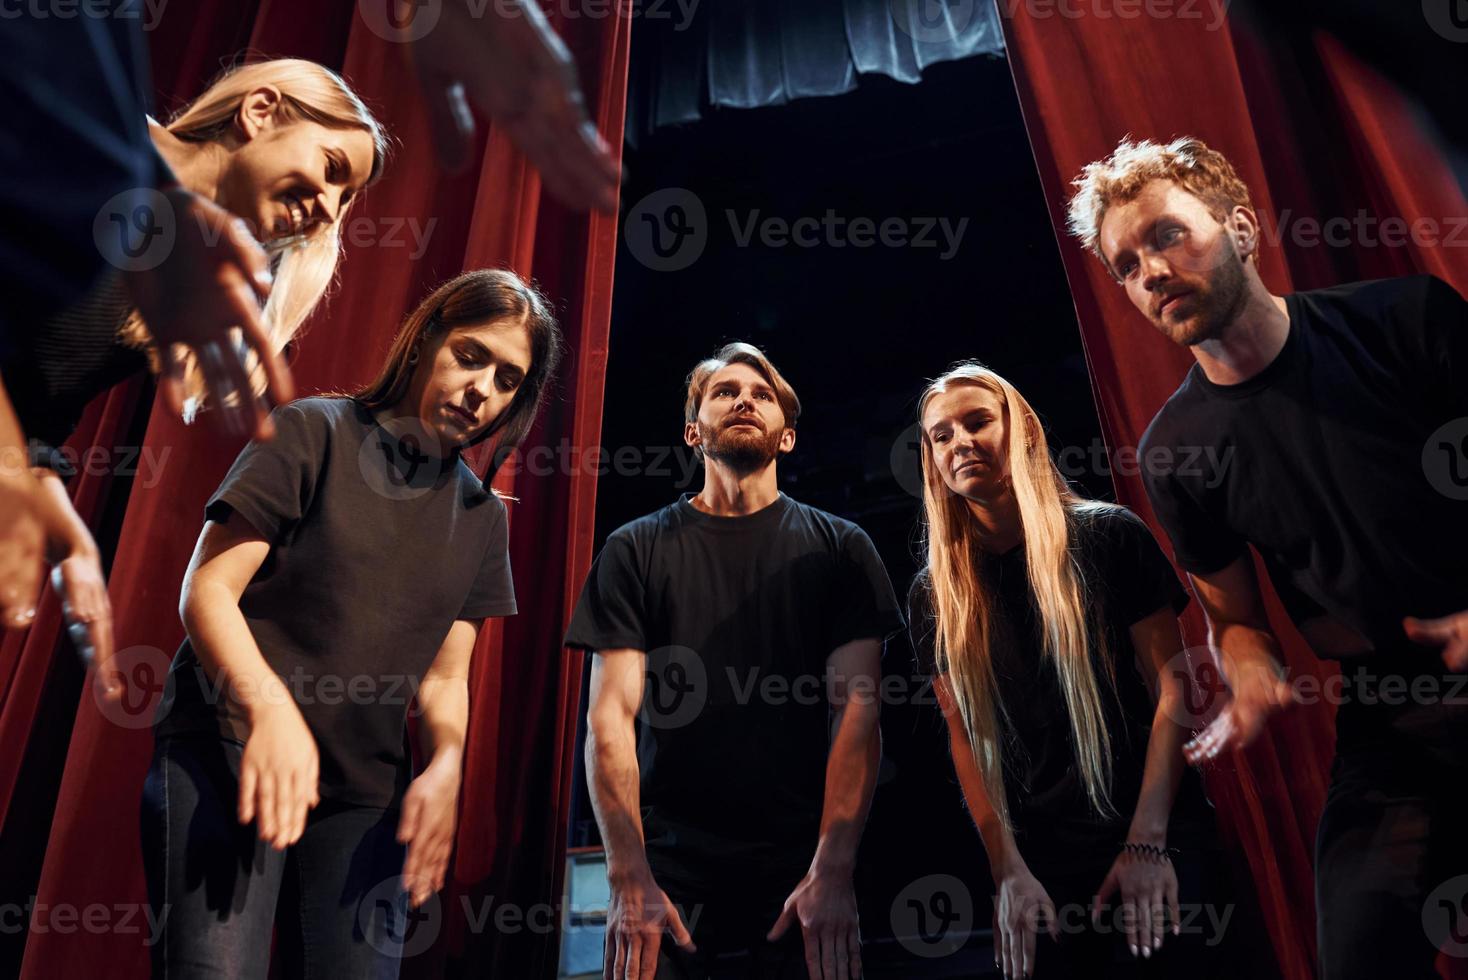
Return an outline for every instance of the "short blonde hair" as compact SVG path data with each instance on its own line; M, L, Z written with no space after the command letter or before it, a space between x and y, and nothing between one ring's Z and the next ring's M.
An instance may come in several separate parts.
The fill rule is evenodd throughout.
M731 364L746 364L758 372L773 389L784 416L785 427L793 429L800 413L800 402L793 388L775 367L764 352L751 344L735 342L724 346L711 357L700 362L688 375L686 381L685 420L689 424L696 421L709 380L714 374Z
M1249 190L1226 157L1196 138L1180 137L1165 145L1146 140L1134 142L1125 137L1107 158L1087 164L1072 184L1076 189L1068 204L1068 229L1111 270L1099 244L1100 226L1109 207L1133 201L1152 180L1171 180L1202 202L1220 223L1235 206L1252 207Z

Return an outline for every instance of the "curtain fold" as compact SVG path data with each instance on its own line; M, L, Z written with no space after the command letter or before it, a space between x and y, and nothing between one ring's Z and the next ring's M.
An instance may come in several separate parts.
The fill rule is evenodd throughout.
M1312 234L1305 219L1353 218L1360 208L1376 219L1448 222L1468 211L1439 150L1422 133L1400 97L1326 36L1310 47L1283 45L1201 17L1048 17L1035 5L1004 4L1003 23L1014 77L1076 307L1104 434L1112 452L1136 445L1150 420L1193 362L1188 354L1155 333L1096 261L1066 233L1065 210L1071 182L1085 163L1106 156L1124 135L1165 140L1184 134L1198 136L1230 158L1249 187L1266 231L1260 271L1271 291L1283 293L1346 281L1429 271L1468 294L1468 257L1462 249L1432 248L1416 242L1389 248L1354 235L1337 247ZM1276 719L1260 742L1236 758L1215 763L1205 774L1225 835L1253 878L1283 977L1301 980L1315 975L1313 843L1333 755L1333 711L1325 705L1299 706ZM1336 669L1314 659L1271 592L1267 600L1292 676L1328 677ZM1152 515L1139 476L1117 476L1117 498L1147 518L1161 541L1167 540ZM1189 644L1206 643L1203 619L1195 602L1184 621Z
M392 166L349 215L359 233L348 240L339 289L304 333L293 368L301 395L348 389L371 378L404 314L434 285L466 268L501 264L537 281L556 305L570 348L555 390L527 446L599 442L616 229L615 217L573 214L542 196L538 176L493 125L481 139L479 166L449 178L438 170L404 54L366 28L356 4L340 0L310 19L295 4L264 0L248 7L205 2L188 18L164 17L151 43L161 105L178 105L242 49L270 56L306 57L342 71L399 141ZM55 616L45 612L27 634L6 635L0 654L0 731L9 736L46 727L38 713L49 707L75 717L49 830L35 818L52 799L13 797L16 763L0 765L0 813L8 808L7 845L44 853L23 963L10 975L146 977L149 951L138 825L141 786L153 746L149 726L168 662L183 635L177 612L178 586L202 522L202 505L242 446L206 427L185 428L158 406L145 406L144 451L168 455L155 483L131 487L109 579L130 698L121 706L100 706L75 676L42 699L59 634ZM482 631L471 679L471 719L455 861L435 919L420 921L403 975L555 977L559 915L545 928L499 929L483 909L559 907L581 659L561 656L560 638L579 582L590 565L596 472L563 467L532 472L511 464L499 473L494 486L520 499L510 505L510 547L521 613ZM631 7L621 0L613 16L550 18L575 56L590 110L601 133L617 148L623 124ZM112 911L109 929L61 928L55 909L134 909L125 929ZM114 391L87 438L106 446L129 430L134 414L114 407ZM97 516L84 495L91 484L76 485L84 517Z

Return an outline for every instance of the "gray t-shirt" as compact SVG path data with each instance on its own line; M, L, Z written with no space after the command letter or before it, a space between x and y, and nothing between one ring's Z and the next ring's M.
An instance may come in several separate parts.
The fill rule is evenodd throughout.
M299 400L275 410L276 438L247 445L205 508L208 520L242 517L271 543L271 551L241 596L240 608L265 659L285 682L315 738L320 755L321 798L371 806L394 806L410 778L411 760L405 740L405 721L415 691L455 620L512 615L516 610L507 546L506 508L456 455L443 461L414 452L353 399L321 397ZM154 730L157 737L206 733L244 741L249 733L238 704L210 681L186 638L175 658Z

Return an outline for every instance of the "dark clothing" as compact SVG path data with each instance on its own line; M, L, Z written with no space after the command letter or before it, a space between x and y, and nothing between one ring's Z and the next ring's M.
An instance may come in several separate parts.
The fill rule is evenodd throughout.
M1337 746L1331 786L1317 836L1316 875L1321 973L1326 980L1432 976L1433 945L1422 941L1434 891L1468 872L1468 856L1457 840L1468 770L1468 706L1436 651L1407 641L1400 622L1404 616L1437 617L1468 609L1468 304L1449 285L1420 275L1299 293L1286 297L1290 323L1286 346L1260 374L1234 386L1213 385L1196 365L1147 430L1140 451L1204 449L1229 462L1213 472L1148 471L1147 490L1185 568L1201 573L1217 570L1255 545L1269 568L1270 578L1296 623L1326 615L1358 631L1374 648L1370 655L1342 658L1345 697L1336 716Z
M825 663L836 647L861 638L884 638L903 626L897 600L871 541L857 525L782 496L753 515L720 518L699 512L687 498L614 530L594 562L567 633L566 645L589 650L637 649L647 654L648 681L642 709L639 749L642 815L648 860L659 881L675 881L702 899L738 880L769 879L760 895L797 882L807 868L818 838L829 737Z
M1241 888L1221 850L1185 850L1171 859L1178 882L1179 936L1167 931L1160 949L1149 958L1133 957L1128 948L1126 929L1135 913L1124 909L1119 894L1113 894L1103 907L1099 924L1091 920L1091 903L1111 863L1102 869L1043 877L1040 881L1055 904L1062 932L1058 943L1042 931L1036 940L1036 964L1032 980L1239 980L1276 976L1256 908L1248 899L1247 884Z
M1451 943L1450 954L1461 955L1468 932L1462 920L1468 887L1468 847L1460 830L1468 804L1468 765L1449 770L1390 743L1354 751L1339 746L1316 840L1318 938L1321 976L1325 980L1376 980L1385 976L1405 980L1436 980L1437 943Z
M0 34L0 91L7 93L6 116L0 143L0 270L6 300L0 311L0 353L9 338L33 330L37 324L83 297L107 267L97 234L117 231L105 224L104 206L122 192L140 193L172 179L148 137L146 117L152 102L144 29L145 5L118 2L99 5L110 8L106 16L96 16L97 3L72 16L10 16ZM112 208L123 220L131 217L132 206L118 203Z
M1129 627L1163 609L1177 615L1190 600L1145 523L1123 507L1092 504L1071 514L1071 549L1084 576L1092 635L1105 638L1091 651L1111 741L1113 817L1100 815L1090 802L1078 766L1068 711L1053 659L1048 655L1028 576L1024 545L1002 555L984 554L979 575L993 601L995 633L990 652L1003 708L1001 723L1006 799L1020 852L1037 877L1072 872L1084 865L1099 885L1125 839L1142 785L1155 702L1140 671ZM1196 769L1184 770L1169 823L1169 846L1189 849L1216 848L1213 815ZM909 615L919 670L928 675L947 666L934 664L936 623L926 570L913 581Z
M358 402L344 398L309 398L275 410L276 438L247 445L206 507L207 519L222 522L235 512L271 544L270 554L241 596L240 608L263 655L287 685L313 734L320 754L320 793L324 800L380 807L395 805L410 777L410 758L404 742L405 717L419 682L455 621L514 614L515 605L507 547L506 509L457 455L441 460L412 454ZM175 657L156 724L158 737L211 731L243 742L248 732L237 702L209 682L187 638Z
M1297 293L1286 298L1290 334L1278 357L1259 374L1237 385L1214 385L1196 364L1150 425L1140 444L1139 458L1169 457L1175 465L1143 466L1147 491L1183 568L1196 573L1216 572L1255 545L1266 562L1272 582L1297 624L1325 613L1362 634L1382 653L1412 648L1400 626L1403 616L1437 617L1468 607L1468 444L1468 348L1468 305L1451 287L1428 275ZM1456 419L1460 428L1447 436L1433 434Z
M88 404L107 389L148 368L147 352L123 342L119 333L133 306L120 274L113 270L101 276L84 298L30 329L16 333L0 361L0 373L29 444L32 464L49 468L70 477L69 465L54 452L71 436Z
M302 839L281 853L258 839L254 824L241 826L235 817L242 745L213 736L185 736L159 740L144 788L141 823L149 898L163 933L153 945L154 976L177 978L267 978L274 931L281 976L395 979L405 938L406 894L396 887L406 849L396 841L397 810L324 803L310 813Z
M798 877L785 888L751 894L742 888L684 891L677 883L658 879L691 933L697 952L690 953L677 947L667 932L661 941L655 980L809 980L804 959L804 943L798 922L773 944L765 938L782 913L784 902L797 883Z

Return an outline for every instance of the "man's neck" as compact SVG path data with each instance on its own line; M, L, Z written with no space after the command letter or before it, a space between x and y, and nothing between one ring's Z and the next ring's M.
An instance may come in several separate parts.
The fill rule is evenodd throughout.
M1285 345L1289 334L1289 318L1284 298L1270 294L1256 275L1251 278L1251 284L1244 306L1217 338L1193 346L1191 350L1208 380L1218 385L1235 385L1256 376L1273 362Z
M703 488L691 501L696 509L715 516L745 516L763 509L776 501L779 496L776 474L776 462L772 461L756 471L745 473L736 471L718 461L705 457L705 480Z

